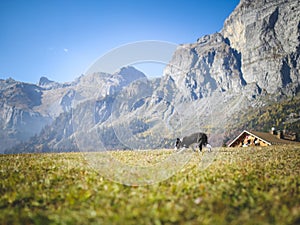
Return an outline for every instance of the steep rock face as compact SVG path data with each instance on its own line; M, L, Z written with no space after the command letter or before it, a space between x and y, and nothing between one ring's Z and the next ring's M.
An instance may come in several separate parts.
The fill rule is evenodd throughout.
M187 44L179 46L174 54L172 59L165 69L163 75L172 77L175 83L184 96L194 99L211 96L214 91L222 92L230 90L237 92L241 91L242 87L246 84L241 73L240 62L240 55L235 50L231 48L227 40L219 33L216 33L212 35L207 35L201 38L194 44Z
M45 125L51 123L51 118L34 111L32 108L41 103L42 89L35 85L18 82L11 79L6 80L0 80L0 125L1 129L0 136L1 143L0 148L0 152L3 152L5 149L10 147L21 141L25 141L29 139L32 135L37 135Z
M282 90L289 95L293 95L299 91L300 75L299 76L300 66L300 0L241 0L241 2L225 22L222 34L230 40L230 45L241 54L241 69L244 78L247 83L251 83L255 82L261 88L272 94Z

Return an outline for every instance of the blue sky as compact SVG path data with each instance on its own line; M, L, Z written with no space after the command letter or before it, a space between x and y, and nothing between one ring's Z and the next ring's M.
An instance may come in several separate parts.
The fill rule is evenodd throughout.
M9 77L26 82L37 83L41 76L46 76L53 80L62 82L71 81L85 72L90 65L102 55L119 46L133 42L147 40L158 40L170 42L177 44L194 42L201 36L219 31L222 27L224 21L237 5L239 0L160 0L129 0L125 1L117 0L0 0L0 78L4 79Z

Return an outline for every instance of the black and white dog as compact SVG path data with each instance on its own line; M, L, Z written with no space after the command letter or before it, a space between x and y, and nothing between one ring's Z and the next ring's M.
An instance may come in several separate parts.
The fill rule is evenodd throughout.
M206 134L204 133L202 133L198 132L200 133L195 133L188 136L183 137L182 139L177 138L176 141L175 145L175 149L179 149L184 147L187 148L191 146L192 144L196 144L199 146L199 150L202 151L202 147L203 145L206 146L211 152L211 146L208 142L208 139Z

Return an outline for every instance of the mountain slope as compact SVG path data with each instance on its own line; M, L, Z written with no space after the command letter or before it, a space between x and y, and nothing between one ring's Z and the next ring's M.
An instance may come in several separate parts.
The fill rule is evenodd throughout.
M269 104L259 108L251 108L248 110L239 112L233 115L234 122L226 127L227 133L223 143L225 143L235 137L243 130L256 130L266 132L270 132L270 127L276 127L276 129L297 134L297 140L300 141L300 94L297 97L291 98L281 100L280 102Z
M17 143L21 141L26 141L32 136L39 133L44 126L52 121L50 117L41 114L32 109L37 105L41 104L42 94L42 89L35 85L19 82L12 79L5 80L0 80L0 128L1 126L0 135L1 144L0 147L0 152L2 152L7 148L11 147Z
M72 117L72 107L80 104L84 101L91 99L102 99L106 96L111 95L118 91L136 79L144 79L145 75L131 67L125 67L113 74L97 73L79 77L75 82L62 84L51 81L44 77L40 79L39 86L15 81L11 79L5 80L0 80L0 125L1 129L0 136L1 143L0 152L4 152L7 149L21 142L26 142L32 137L39 134L46 125L56 126L57 121L66 121L65 126L60 126L53 130L58 135L50 134L48 129L49 136L40 139L55 143L58 139L60 141L61 137L57 137L51 141L49 137L59 136L63 133L66 127L69 122L59 118L68 115L66 118ZM31 150L40 145L30 147ZM63 150L63 147L58 148ZM37 141L39 144L41 141Z
M201 37L195 43L179 45L165 70L162 79L147 80L145 75L131 67L123 68L114 74L97 73L83 75L72 83L61 85L43 78L41 82L40 95L36 94L38 100L34 105L25 99L27 108L40 115L51 118L54 122L27 143L15 147L12 151L53 151L122 149L127 148L134 149L170 147L174 139L194 132L202 131L208 133L210 142L215 146L220 145L239 130L248 127L258 130L266 129L271 124L284 128L297 128L297 126L286 126L287 116L297 113L298 108L282 107L290 113L285 112L274 114L277 118L270 120L264 116L271 104L281 104L298 95L300 88L300 7L297 0L276 0L272 1L242 0L225 22L221 32Z

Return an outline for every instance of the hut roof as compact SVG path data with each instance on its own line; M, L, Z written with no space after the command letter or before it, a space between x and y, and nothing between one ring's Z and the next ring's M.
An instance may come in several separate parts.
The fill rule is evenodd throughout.
M240 137L246 133L246 134L251 135L265 142L270 145L275 145L292 144L299 144L299 142L282 139L278 138L277 136L270 133L265 132L249 131L245 130L239 135L227 146L231 147Z

